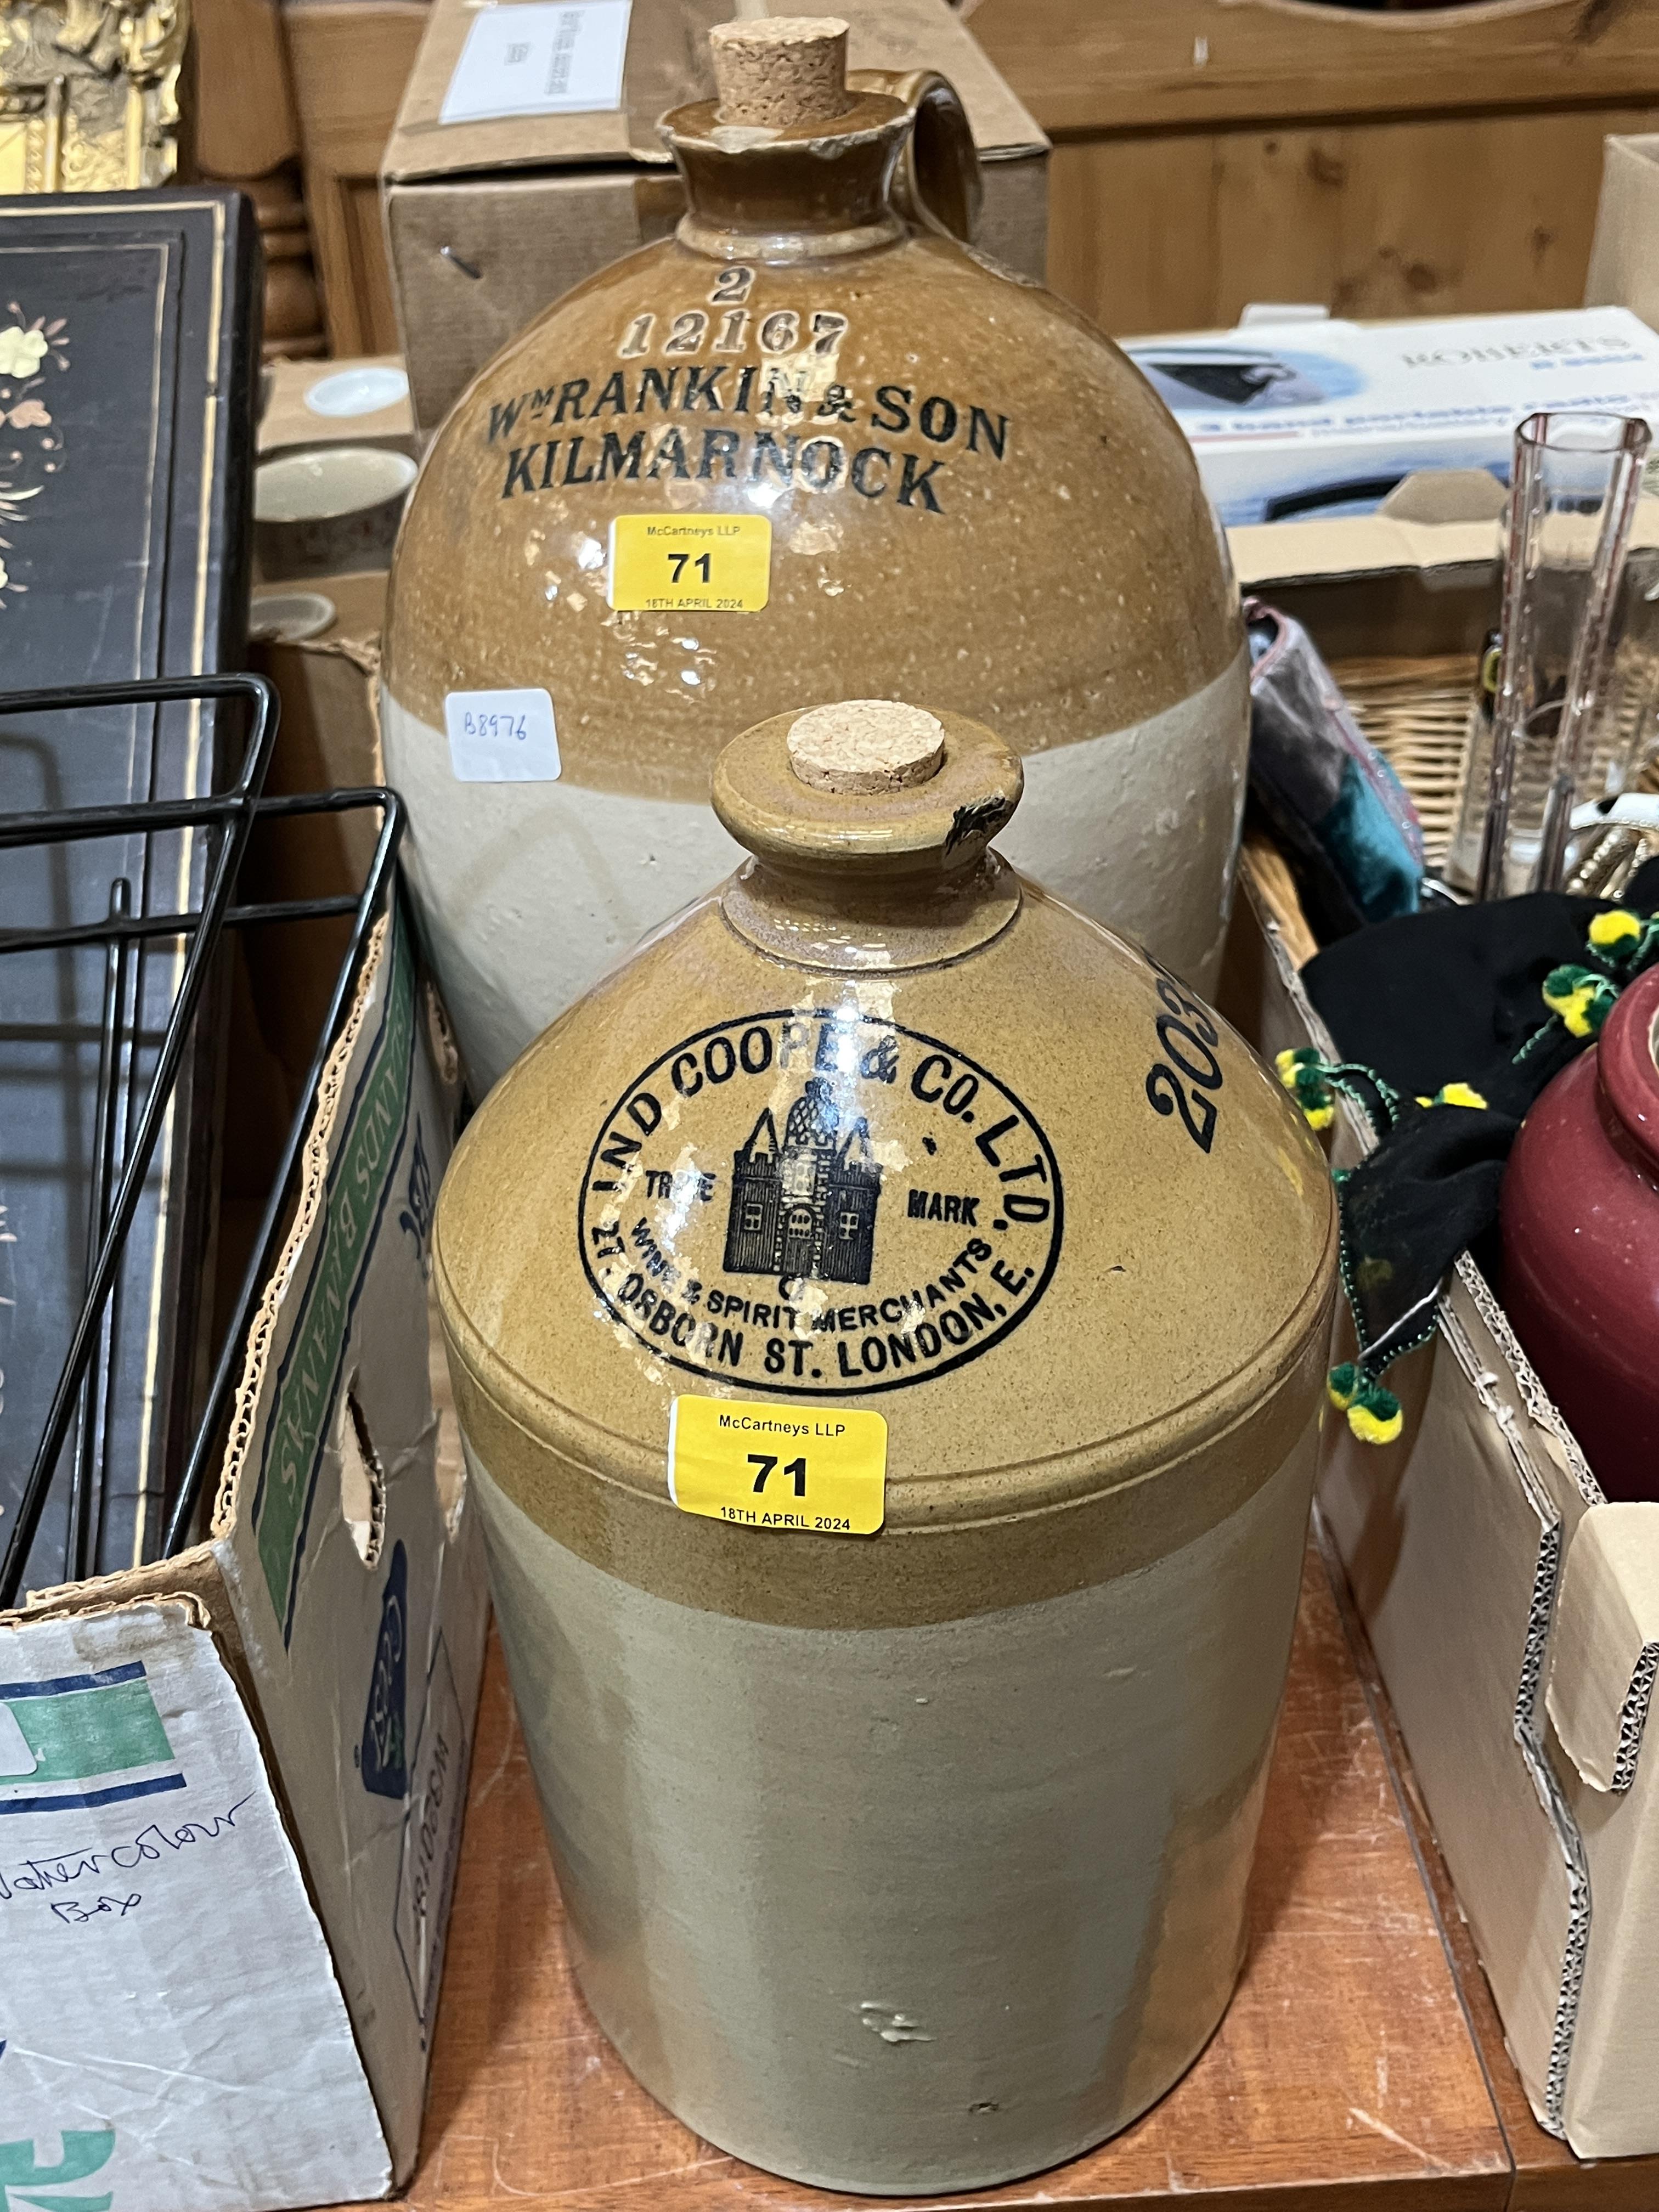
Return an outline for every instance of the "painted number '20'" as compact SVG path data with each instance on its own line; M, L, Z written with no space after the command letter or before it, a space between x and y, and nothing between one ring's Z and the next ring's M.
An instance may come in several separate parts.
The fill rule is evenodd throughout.
M779 1465L777 1455L748 1455L748 1462L760 1469L752 1486L754 1494L763 1494L768 1479ZM794 1496L799 1498L805 1497L807 1463L804 1455L786 1464L782 1469L784 1476L793 1478Z
M1164 1009L1155 1022L1158 1041L1166 1058L1155 1063L1146 1078L1146 1096L1156 1112L1164 1116L1177 1115L1193 1142L1206 1155L1211 1150L1218 1115L1212 1094L1223 1086L1223 1069L1213 1049L1219 1035L1200 1003L1187 995L1167 971L1160 970L1156 993Z

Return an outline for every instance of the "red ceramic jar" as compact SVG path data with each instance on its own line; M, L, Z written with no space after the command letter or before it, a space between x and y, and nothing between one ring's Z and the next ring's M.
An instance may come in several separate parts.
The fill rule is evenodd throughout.
M1659 1498L1659 970L1654 968L1624 991L1597 1043L1550 1084L1525 1120L1507 1164L1501 1200L1504 1304L1526 1353L1576 1434L1605 1492L1616 1500Z

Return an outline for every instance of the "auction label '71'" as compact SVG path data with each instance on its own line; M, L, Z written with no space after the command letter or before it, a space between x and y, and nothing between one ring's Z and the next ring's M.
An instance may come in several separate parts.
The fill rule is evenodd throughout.
M608 604L616 611L758 611L766 606L769 594L771 522L764 514L678 515L618 515L611 523Z
M887 1426L884 1417L869 1411L799 1407L684 1395L675 1398L671 1413L668 1462L670 1494L680 1510L744 1527L844 1535L874 1534L884 1522Z

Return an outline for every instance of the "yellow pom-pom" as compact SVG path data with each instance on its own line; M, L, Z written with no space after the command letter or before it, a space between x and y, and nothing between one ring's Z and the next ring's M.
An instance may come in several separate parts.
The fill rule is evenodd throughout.
M1381 1418L1368 1407L1355 1402L1346 1409L1347 1419L1352 1431L1360 1441L1372 1444L1386 1444L1393 1442L1401 1434L1404 1416L1398 1407L1390 1414Z
M1583 984L1565 992L1553 994L1547 987L1543 994L1545 1003L1561 1018L1569 1032L1575 1036L1583 1037L1591 1033L1589 1010L1594 994L1590 986Z
M1315 1131L1320 1131L1330 1126L1334 1120L1335 1109L1333 1103L1304 1109L1304 1117L1309 1126Z
M1590 922L1588 933L1590 943L1599 949L1607 949L1625 944L1640 934L1641 924L1638 916L1627 910L1616 908L1596 915Z
M1476 1109L1486 1109L1487 1100L1470 1085L1459 1081L1445 1085L1437 1094L1435 1103Z

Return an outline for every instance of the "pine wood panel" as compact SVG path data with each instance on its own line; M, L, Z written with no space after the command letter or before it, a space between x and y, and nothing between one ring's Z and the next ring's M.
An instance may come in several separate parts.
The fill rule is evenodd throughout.
M188 100L191 173L246 191L252 201L265 258L263 349L265 357L320 354L326 343L299 171L300 138L277 0L195 0L192 9L193 63Z
M337 173L317 164L307 168L307 195L319 269L323 277L331 352L338 357L399 352L401 345L392 283L381 220L378 185L375 177Z
M300 149L280 18L274 0L193 0L191 21L197 51L198 90L193 135L196 160L212 176L264 176L296 156Z
M1062 2169L969 2198L975 2205L1124 2212L1194 2198L1206 2212L1437 2212L1507 2206L1511 2171L1446 1956L1323 1570L1311 1554L1253 1889L1251 1955L1232 2008L1209 2047L1170 2096L1114 2142ZM497 1652L492 1650L474 1759L422 2159L407 2197L413 2212L839 2212L868 2203L776 2181L699 2142L641 2092L586 2012L571 1979L535 1799Z
M1312 301L1359 319L1576 306L1582 298L1594 226L1604 133L1652 130L1659 121L1658 100L1654 106L1110 138L1059 144L1051 164L1049 282L1109 331L1123 334L1231 325L1249 301Z
M1659 95L1659 0L1490 0L1476 7L1366 13L1300 0L981 0L969 11L973 33L1047 131L1066 132L1260 119L1470 107L1563 106Z
M399 343L378 204L378 167L428 16L423 0L299 0L283 11L303 154L306 189L331 351L341 356L396 350Z

